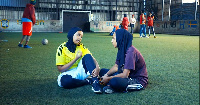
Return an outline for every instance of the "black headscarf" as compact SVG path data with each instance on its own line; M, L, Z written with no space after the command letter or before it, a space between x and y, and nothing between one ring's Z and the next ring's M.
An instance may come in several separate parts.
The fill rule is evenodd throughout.
M74 27L70 29L67 36L68 40L68 43L67 41L66 46L70 52L75 53L76 47L78 45L74 44L73 39L74 34L78 31L82 31L83 30L78 27Z
M116 32L116 39L118 50L117 57L117 61L119 61L118 70L119 73L123 72L122 69L123 65L124 67L125 59L126 56L125 55L129 47L133 46L132 45L133 36L126 30L124 29L118 29Z

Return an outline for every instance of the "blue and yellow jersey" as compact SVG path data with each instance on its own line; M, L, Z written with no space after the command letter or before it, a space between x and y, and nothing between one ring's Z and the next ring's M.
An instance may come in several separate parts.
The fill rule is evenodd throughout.
M86 48L85 48L83 44L80 44L80 45L76 47L75 53L70 52L66 46L66 42L63 43L58 47L56 55L56 65L63 65L67 64L73 60L73 58L74 60L78 51L82 51L82 57L77 60L69 69L75 68L79 65L78 64L84 55L89 54L91 54L89 50Z

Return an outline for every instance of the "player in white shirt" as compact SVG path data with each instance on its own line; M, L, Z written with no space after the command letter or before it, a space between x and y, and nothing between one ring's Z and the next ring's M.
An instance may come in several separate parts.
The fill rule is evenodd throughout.
M130 20L131 32L132 35L133 33L133 29L136 22L136 20L133 14L132 17Z

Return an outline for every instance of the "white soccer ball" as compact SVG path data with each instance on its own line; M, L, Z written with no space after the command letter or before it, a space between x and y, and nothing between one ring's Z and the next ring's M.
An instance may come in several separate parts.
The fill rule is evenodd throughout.
M48 40L47 39L43 39L42 42L43 46L44 45L48 44Z

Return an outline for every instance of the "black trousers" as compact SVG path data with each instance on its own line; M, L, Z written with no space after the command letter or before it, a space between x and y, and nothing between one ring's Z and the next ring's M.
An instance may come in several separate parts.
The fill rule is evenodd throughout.
M129 78L125 78L115 77L111 79L107 85L110 85L115 91L122 92L126 92L126 89L129 84ZM100 76L101 77L106 74L109 70L110 69L101 69L99 74ZM135 83L136 84L140 83L136 80L138 79L131 78L134 79ZM117 75L119 73L115 73L109 76Z
M63 75L61 78L61 84L63 87L64 88L69 89L79 87L85 85L86 85L89 83L85 80L81 80L73 78L72 77L71 75ZM91 74L92 72L96 67L95 63L91 55L90 54L86 54L82 59L82 64L85 70L85 73L89 72ZM95 80L98 78L93 78L93 80Z

